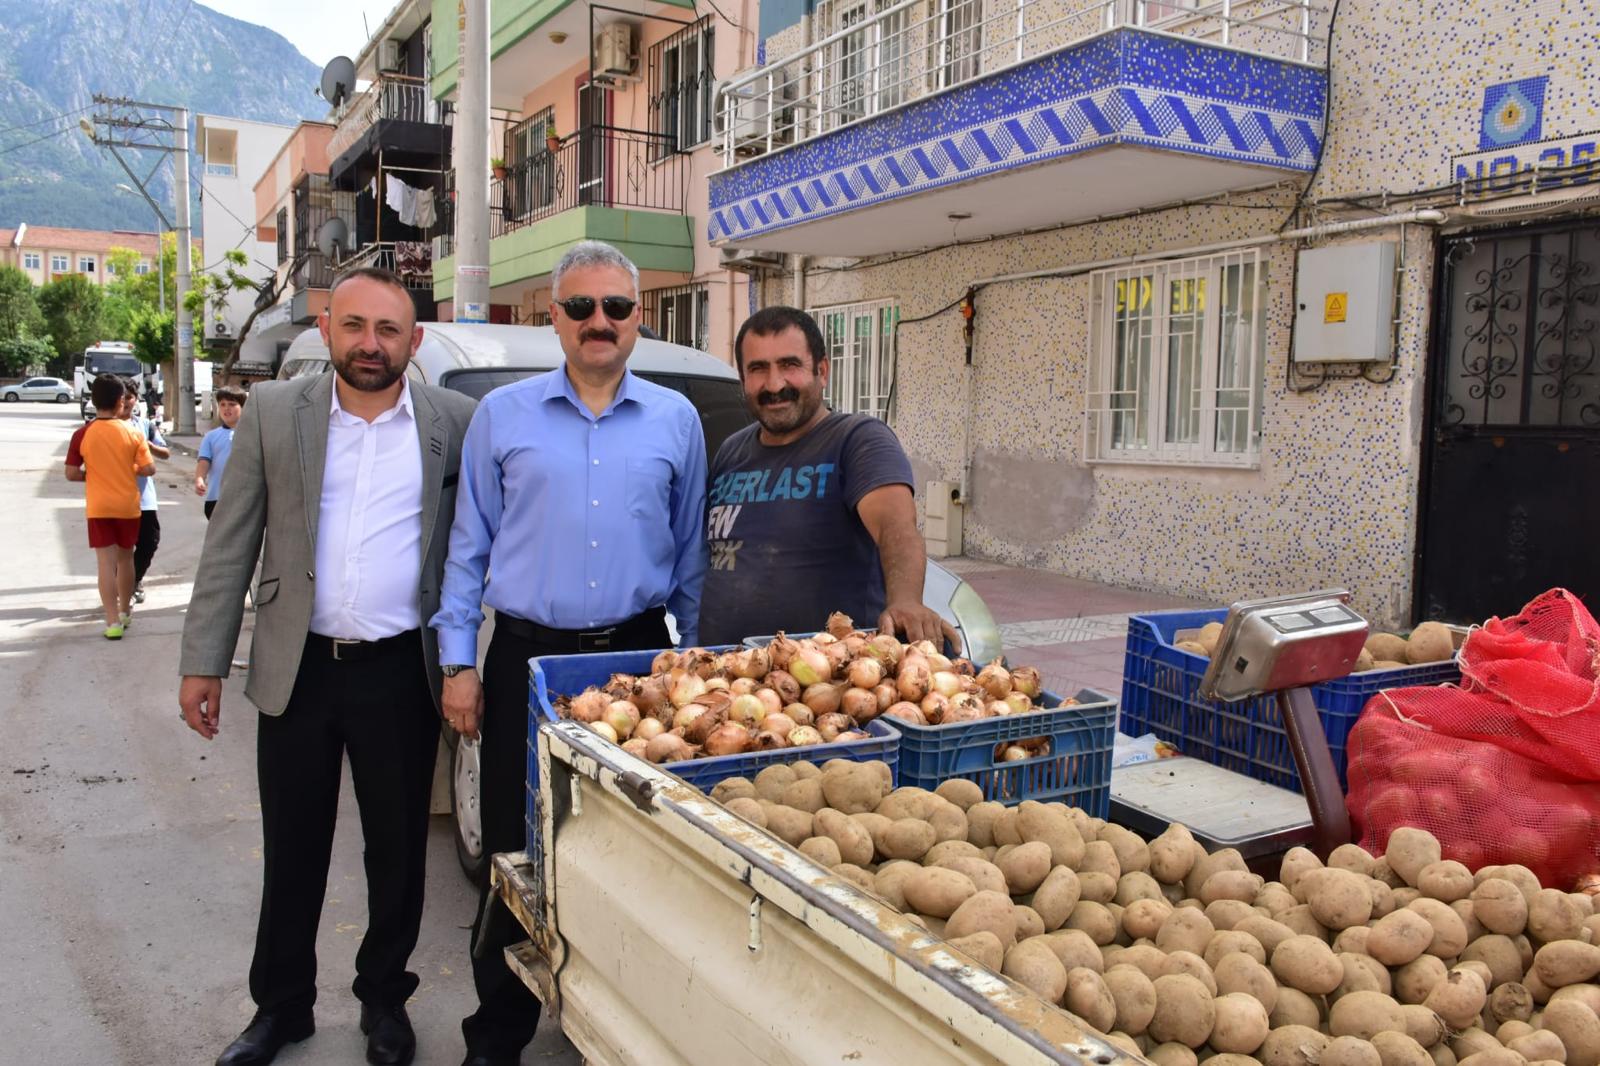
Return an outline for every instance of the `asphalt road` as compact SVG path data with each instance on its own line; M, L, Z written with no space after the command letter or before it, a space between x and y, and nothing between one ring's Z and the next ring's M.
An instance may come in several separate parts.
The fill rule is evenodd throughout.
M0 405L0 671L0 946L0 1061L43 1065L80 1063L165 1064L210 1063L253 1013L246 982L259 902L262 845L254 764L255 717L237 676L225 682L221 734L208 744L183 727L176 713L178 643L205 525L200 502L187 487L193 461L180 455L158 464L163 538L129 635L117 644L101 638L94 560L84 533L81 489L60 474L69 435L79 423L75 406ZM419 1038L418 1063L459 1063L463 1053L458 1021L475 1003L466 947L476 896L458 870L449 818L436 815L432 829L427 903L421 939L410 964L422 981L408 1008ZM357 1003L349 992L355 951L367 923L359 822L347 774L318 947L320 969L316 1035L277 1058L283 1064L363 1063ZM548 1023L522 1061L577 1066L582 1059Z

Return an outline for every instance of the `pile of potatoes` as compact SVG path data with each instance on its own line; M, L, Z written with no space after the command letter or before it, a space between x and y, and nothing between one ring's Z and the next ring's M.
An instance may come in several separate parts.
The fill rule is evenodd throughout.
M1209 854L1178 824L1151 841L1062 804L1027 801L1012 809L986 800L973 782L948 780L935 791L892 787L885 764L833 761L821 767L802 762L765 768L752 780L729 778L713 788L712 798L903 912L982 965L1004 974L1074 1014L1124 1048L1170 1066L1537 1066L1600 1066L1600 919L1589 896L1544 887L1522 866L1487 867L1475 873L1441 857L1438 841L1423 830L1397 829L1384 857L1347 844L1322 861L1302 847L1286 854L1276 882L1250 872L1233 848Z
M1385 631L1370 634L1353 668L1354 672L1403 668L1409 666L1448 661L1457 654L1452 634L1448 627L1439 622L1422 622L1406 638ZM1202 627L1193 639L1177 641L1173 647L1208 659L1214 657L1223 628L1222 623L1212 622Z

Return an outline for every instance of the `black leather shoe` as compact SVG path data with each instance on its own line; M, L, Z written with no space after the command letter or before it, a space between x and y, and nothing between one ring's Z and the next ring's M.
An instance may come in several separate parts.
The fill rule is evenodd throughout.
M386 1007L363 1004L361 1012L360 1025L362 1032L367 1034L366 1060L378 1066L404 1066L412 1061L416 1050L415 1034L403 1004Z
M216 1060L216 1066L264 1066L272 1061L285 1044L303 1041L315 1033L312 1015L288 1016L258 1012L248 1027L222 1053Z
M462 1066L520 1066L520 1055L514 1056L493 1056L485 1054L469 1052L467 1056L463 1061Z

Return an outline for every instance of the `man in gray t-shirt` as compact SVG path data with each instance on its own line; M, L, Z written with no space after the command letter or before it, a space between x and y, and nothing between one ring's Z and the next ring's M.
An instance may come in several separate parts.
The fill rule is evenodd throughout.
M705 645L734 643L747 636L820 630L835 609L850 615L859 626L898 630L910 640L956 638L955 632L921 601L926 569L925 545L916 525L911 465L889 426L868 416L830 413L822 399L830 368L823 339L811 317L792 307L771 307L758 312L743 324L734 346L746 399L757 422L725 440L711 466L707 521L710 562L702 594L699 637Z

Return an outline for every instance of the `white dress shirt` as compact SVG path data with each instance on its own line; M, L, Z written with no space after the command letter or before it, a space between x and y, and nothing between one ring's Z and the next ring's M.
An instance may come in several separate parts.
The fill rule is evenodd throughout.
M311 630L321 635L347 639L376 640L420 627L422 479L421 447L407 380L395 405L370 423L342 409L336 382L331 403L315 553L316 569Z

